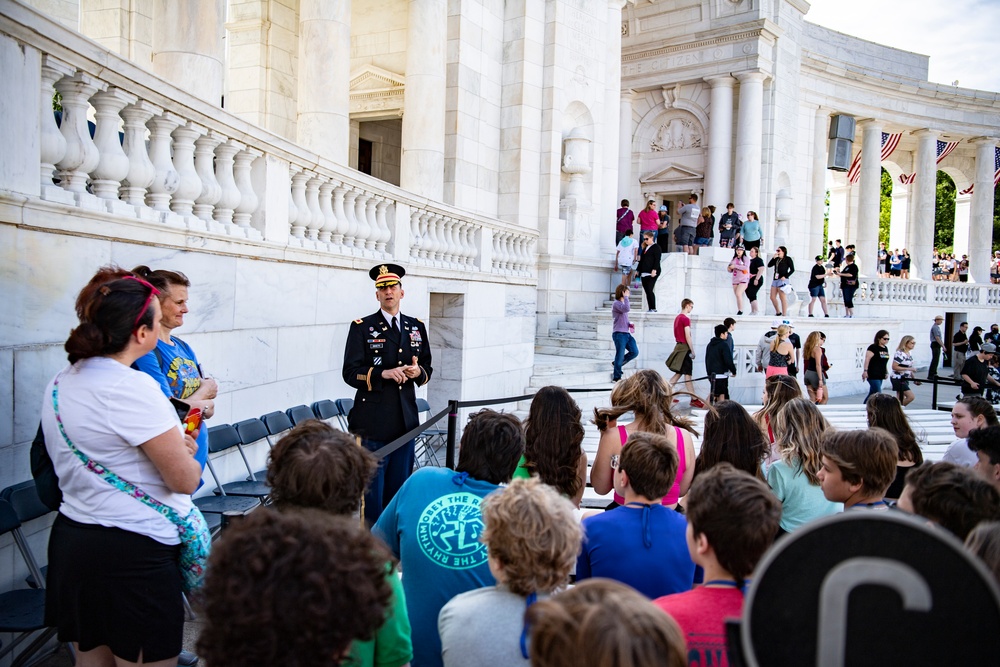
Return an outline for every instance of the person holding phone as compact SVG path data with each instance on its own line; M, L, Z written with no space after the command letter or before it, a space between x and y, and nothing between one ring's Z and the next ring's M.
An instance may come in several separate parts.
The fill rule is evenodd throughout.
M201 420L210 419L214 413L214 400L218 392L218 385L215 379L205 376L193 350L186 342L172 335L173 331L183 325L185 316L188 312L188 289L191 283L182 272L167 270L152 270L146 266L139 266L132 270L134 274L152 284L159 292L159 301L162 313L158 340L153 350L136 360L132 367L153 377L158 383L166 396L186 403L190 409L199 409ZM208 427L198 430L198 450L196 457L203 470L206 463L208 454Z
M117 267L102 267L81 291L75 303L80 322L64 344L70 364L51 380L42 397L41 419L46 451L51 459L63 498L49 538L45 606L45 625L57 630L60 641L77 643L77 665L142 664L175 665L182 648L184 615L178 527L166 515L142 502L121 483L123 479L181 517L196 514L190 497L200 482L201 469L194 457L197 442L184 434L173 407L152 378L129 367L153 349L159 340L161 309L156 287Z

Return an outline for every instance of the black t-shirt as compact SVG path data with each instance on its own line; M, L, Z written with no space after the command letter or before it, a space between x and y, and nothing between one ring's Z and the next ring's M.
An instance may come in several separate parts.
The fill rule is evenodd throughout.
M983 342L982 337L977 333L973 333L969 338L969 342L971 351L975 352L979 351Z
M962 375L967 376L979 385L977 389L973 389L963 378L962 383L962 391L963 395L982 395L984 390L988 373L988 367L986 363L979 360L978 356L968 358L962 367Z
M749 271L752 282L758 279L757 275L760 269L764 267L764 262L762 258L756 257L757 258L752 258L749 267Z
M810 279L808 284L808 288L813 288L823 286L825 282L826 270L824 265L814 264L811 270Z
M841 276L841 289L849 288L853 289L858 287L858 279L859 271L857 265L853 263L847 264L839 269Z
M867 351L873 353L873 356L869 362L868 367L868 379L883 380L887 378L887 366L890 356L887 347L878 345L874 343L868 346Z
M968 337L963 331L959 330L953 336L952 342L953 344L953 350L963 353L963 354L968 351Z

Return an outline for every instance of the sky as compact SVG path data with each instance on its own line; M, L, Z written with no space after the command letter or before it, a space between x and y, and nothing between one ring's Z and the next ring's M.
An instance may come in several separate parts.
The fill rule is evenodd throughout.
M929 80L936 83L951 84L957 80L960 87L1000 92L1000 67L997 63L997 51L1000 38L1000 0L811 0L811 8L805 17L808 21L867 40L930 56Z

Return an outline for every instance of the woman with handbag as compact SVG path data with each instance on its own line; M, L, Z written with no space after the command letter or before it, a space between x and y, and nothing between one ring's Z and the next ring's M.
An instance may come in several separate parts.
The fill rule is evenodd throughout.
M859 270L854 261L855 257L854 253L849 253L845 258L845 265L839 269L835 269L833 273L841 278L841 290L843 294L846 318L853 318L854 314L854 305L853 298L859 284Z
M783 246L779 246L766 266L775 268L770 291L770 300L776 311L776 315L780 316L787 313L788 303L787 291L791 291L789 278L795 271L794 262L787 254L787 249Z
M128 662L167 666L174 665L181 650L184 619L182 591L199 578L208 547L208 531L190 496L200 481L201 469L194 457L197 442L184 433L176 411L152 378L129 367L135 360L152 350L158 339L161 311L155 287L121 268L107 267L100 269L80 293L75 304L81 324L72 331L65 345L70 364L49 383L42 403L42 428L64 499L50 533L45 611L46 625L57 628L60 642L74 642L78 651L76 664L83 667Z

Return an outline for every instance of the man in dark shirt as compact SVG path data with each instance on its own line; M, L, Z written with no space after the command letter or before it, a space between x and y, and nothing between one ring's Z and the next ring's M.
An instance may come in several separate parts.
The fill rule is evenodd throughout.
M975 395L982 396L987 383L1000 386L997 381L989 377L988 368L988 360L996 351L996 347L986 342L975 355L967 359L963 367L961 376L963 396Z
M952 359L953 377L957 380L961 380L962 376L962 371L966 356L969 348L967 332L968 328L968 322L962 322L953 336L952 343Z

